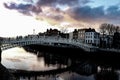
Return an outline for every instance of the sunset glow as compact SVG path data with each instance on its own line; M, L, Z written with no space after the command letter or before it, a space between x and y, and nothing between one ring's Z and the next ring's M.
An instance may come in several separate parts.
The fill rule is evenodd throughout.
M61 27L65 27L69 30L76 28L85 28L92 27L96 29L98 29L99 25L103 23L111 23L117 25L119 25L120 23L119 18L120 20L120 5L119 7L120 1L118 0L114 1L114 0L109 1L107 0L106 1L102 0L101 1L95 0L84 0L68 1L70 0L61 1L55 0L55 3L53 0L48 2L45 0L46 1L36 0L0 0L0 36L5 37L11 37L15 36L32 34L33 33L33 29L35 29L36 34L37 33L46 31L46 29L51 28L55 28L60 29ZM107 3L109 4L106 4Z

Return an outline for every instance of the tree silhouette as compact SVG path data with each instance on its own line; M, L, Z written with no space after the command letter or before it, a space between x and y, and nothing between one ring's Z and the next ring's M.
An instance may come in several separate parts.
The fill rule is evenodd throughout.
M101 24L99 28L101 34L104 35L106 34L106 28L107 24L105 23L103 24Z
M114 33L119 31L120 29L120 27L118 26L113 25L113 24L104 23L100 25L99 29L101 34L106 35L104 34L109 35L114 35Z

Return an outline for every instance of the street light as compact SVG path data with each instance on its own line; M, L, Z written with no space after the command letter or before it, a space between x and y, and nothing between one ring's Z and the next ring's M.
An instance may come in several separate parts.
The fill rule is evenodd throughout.
M35 29L33 29L33 35L35 35Z

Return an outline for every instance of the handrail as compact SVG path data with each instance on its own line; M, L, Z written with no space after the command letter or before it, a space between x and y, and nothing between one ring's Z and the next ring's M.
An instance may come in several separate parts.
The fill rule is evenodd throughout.
M96 49L98 48L96 46L92 46L84 43L79 42L76 40L72 40L64 38L52 37L40 37L38 38L27 38L19 39L5 40L3 41L1 47L3 50L14 47L19 46L23 46L21 45L25 46L23 45L36 44L41 44L48 43L49 46L51 43L60 43L73 45L81 48L87 51L91 51L92 48L93 52L95 48Z

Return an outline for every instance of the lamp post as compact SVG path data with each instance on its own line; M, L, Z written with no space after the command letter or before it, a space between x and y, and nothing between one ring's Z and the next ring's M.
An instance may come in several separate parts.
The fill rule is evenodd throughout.
M33 35L35 35L35 29L33 29Z

